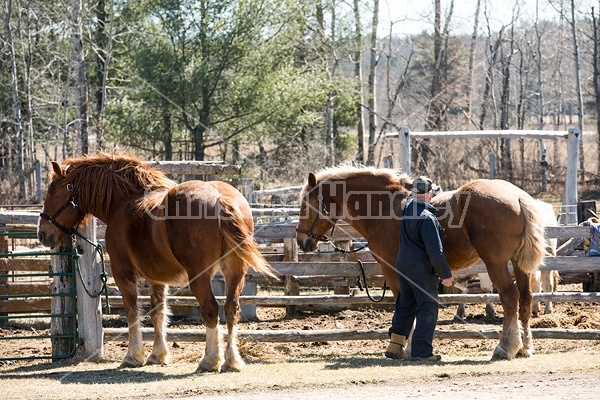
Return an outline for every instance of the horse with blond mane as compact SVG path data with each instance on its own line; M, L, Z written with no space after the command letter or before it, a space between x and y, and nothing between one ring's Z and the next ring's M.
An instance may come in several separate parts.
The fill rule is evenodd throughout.
M531 275L543 261L545 253L544 226L535 200L527 193L506 181L480 179L468 183L454 191L441 193L430 201L438 210L438 219L445 230L444 247L447 260L453 271L464 269L482 260L499 295L504 312L503 327L499 343L494 350L492 359L512 359L517 355L530 356L533 352L530 324L532 302ZM345 221L367 240L371 253L381 266L384 277L394 295L398 296L399 280L395 265L399 244L402 207L410 192L412 180L406 175L399 175L394 170L344 166L322 170L318 174L310 173L302 192L297 238L298 245L304 251L315 251L318 241L328 239L326 235L335 225L337 220ZM513 264L516 283L512 279L508 266L509 259Z
M206 326L206 350L196 371L239 371L244 363L239 354L236 341L236 327L239 317L239 299L248 267L266 275L274 275L259 251L253 236L254 226L250 207L241 193L227 183L216 181L212 182L192 181L176 184L159 171L149 167L136 158L101 154L91 157L87 156L63 161L62 166L52 161L53 173L39 222L38 237L43 244L52 248L59 246L64 236L74 234L78 226L89 213L106 223L106 248L110 258L113 277L122 295L128 325L129 341L127 353L122 362L121 367L138 367L144 364L168 364L169 351L166 341L167 314L166 297L168 285L189 285L200 306ZM145 359L137 300L139 278L144 278L149 282L151 291L151 319L155 333L153 349L149 357ZM224 361L218 325L218 304L212 291L211 278L220 269L226 283L226 299L224 308L228 333Z

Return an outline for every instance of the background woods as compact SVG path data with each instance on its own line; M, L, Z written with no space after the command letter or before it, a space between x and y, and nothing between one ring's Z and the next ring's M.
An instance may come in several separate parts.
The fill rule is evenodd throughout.
M115 148L132 152L145 159L182 160L216 160L243 165L244 174L261 180L265 186L299 184L308 171L348 161L384 166L385 155L395 154L394 142L385 139L385 134L408 126L412 131L506 129L582 130L580 177L585 189L597 188L600 171L600 70L598 31L600 4L591 0L511 0L501 7L491 0L431 1L419 13L406 14L413 1L359 0L316 0L299 2L288 0L75 0L69 1L3 0L0 33L0 159L0 204L38 202L35 184L36 166L44 177L50 161ZM531 191L562 191L566 150L554 141L495 139L457 140L452 143L424 139L413 142L414 169L433 177L445 187L454 187L470 179L490 176L490 153L496 157L496 177L507 179ZM397 29L411 26L418 21L420 29Z

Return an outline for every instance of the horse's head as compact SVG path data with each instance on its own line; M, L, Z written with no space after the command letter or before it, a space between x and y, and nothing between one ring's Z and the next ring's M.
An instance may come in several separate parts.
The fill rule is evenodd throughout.
M66 176L66 172L57 162L52 162L53 174L43 206L38 223L38 239L44 245L51 248L55 248L59 246L65 234L72 235L75 231L77 226L81 223L85 216L85 214L78 206L75 199L76 191L72 184L67 182Z
M328 241L329 239L325 234L335 226L335 220L330 215L329 209L331 200L324 197L322 183L318 182L315 174L311 172L308 178L308 182L302 192L301 198L299 222L296 231L297 242L300 248L306 252L316 251L318 241Z

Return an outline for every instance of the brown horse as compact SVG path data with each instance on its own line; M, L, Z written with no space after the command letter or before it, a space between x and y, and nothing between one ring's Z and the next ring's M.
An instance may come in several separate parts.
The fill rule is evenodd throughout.
M508 182L499 180L475 180L454 191L442 193L433 198L432 204L438 208L438 217L446 232L444 246L447 260L452 270L465 269L482 259L499 294L504 313L503 328L500 341L493 353L493 359L512 359L518 353L527 357L533 352L530 322L532 299L531 274L543 261L545 248L543 223L535 201L526 193ZM385 279L396 297L399 289L399 281L395 265L399 242L402 205L409 194L412 180L407 175L399 175L393 170L368 168L338 167L323 170L316 175L311 173L301 195L301 204L297 238L299 247L304 251L315 251L318 240L327 240L326 234L334 227L336 220L344 220L365 238L374 257L381 265ZM507 264L510 259L514 267L516 285L512 280Z
M188 283L199 303L206 326L206 349L197 371L239 371L244 364L237 349L235 328L239 318L239 299L248 265L261 273L272 275L270 268L258 250L253 235L254 227L250 208L245 198L233 187L223 182L188 181L177 185L160 172L149 167L133 157L113 156L101 153L96 156L65 160L61 166L53 161L53 174L39 222L38 237L43 244L53 248L59 245L64 234L73 234L86 215L91 214L106 223L106 249L110 256L112 273L123 299L129 334L128 351L122 362L121 367L137 367L145 364L166 364L169 360L169 351L166 342L167 311L166 296L168 285L183 285ZM155 332L153 351L145 361L137 300L137 287L139 278L145 278L151 286L151 319ZM228 332L227 344L223 361L218 323L218 304L211 289L211 279L219 269L226 280L226 301L224 307Z

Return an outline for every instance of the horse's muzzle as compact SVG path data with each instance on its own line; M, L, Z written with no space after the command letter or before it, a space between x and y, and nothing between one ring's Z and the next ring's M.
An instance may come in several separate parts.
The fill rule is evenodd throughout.
M316 251L318 246L316 241L307 236L303 238L298 238L297 241L298 245L303 252L311 252Z
M57 240L56 236L52 233L48 234L42 231L38 231L38 232L37 236L40 243L46 247L48 247L52 249L56 247L57 247Z

